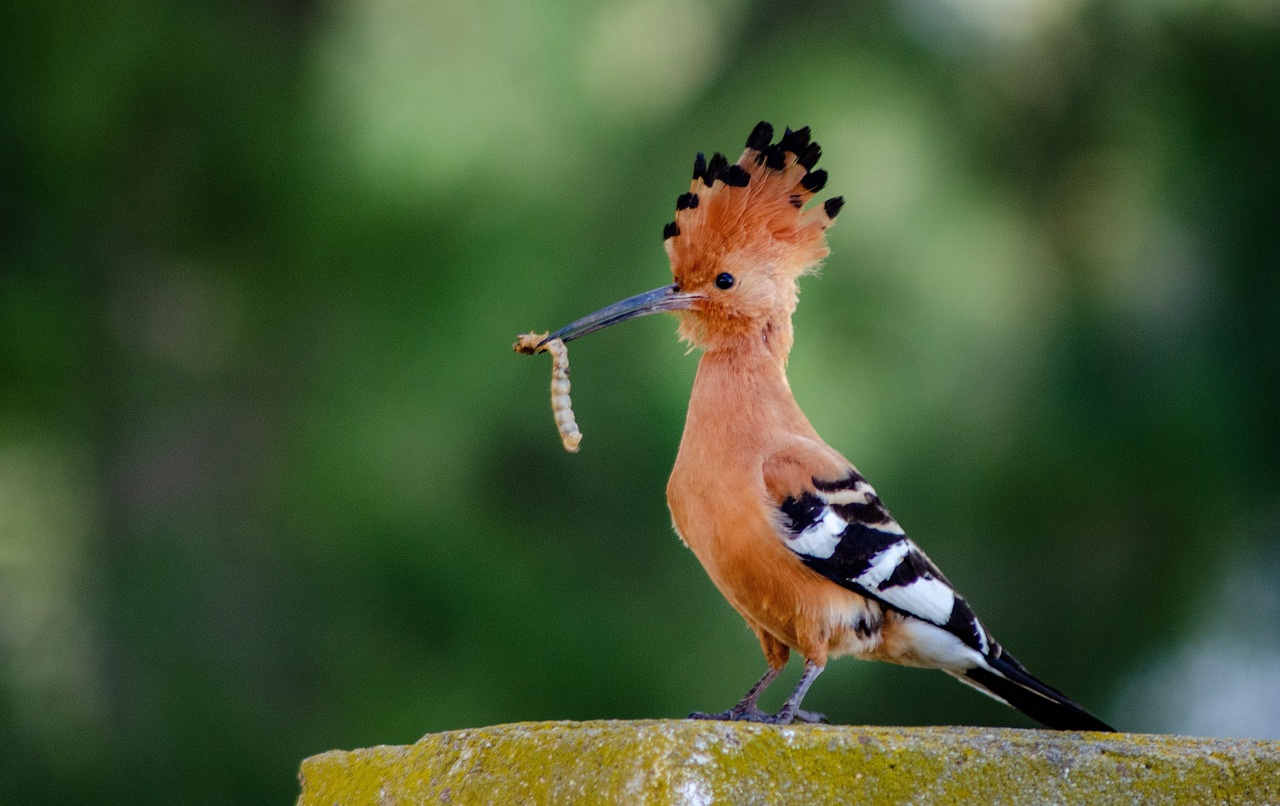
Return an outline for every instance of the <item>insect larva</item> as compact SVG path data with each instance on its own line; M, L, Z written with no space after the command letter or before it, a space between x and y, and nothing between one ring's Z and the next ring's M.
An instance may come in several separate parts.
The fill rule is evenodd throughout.
M582 435L576 423L571 406L569 368L567 346L560 339L553 339L545 344L545 348L552 353L553 359L551 390L551 405L564 448L569 452L578 452Z
M556 424L566 452L578 452L582 434L577 426L571 406L570 391L569 367L567 347L562 340L555 339L542 343L547 334L528 333L520 336L514 346L515 351L527 354L549 351L553 358L551 386L551 405Z

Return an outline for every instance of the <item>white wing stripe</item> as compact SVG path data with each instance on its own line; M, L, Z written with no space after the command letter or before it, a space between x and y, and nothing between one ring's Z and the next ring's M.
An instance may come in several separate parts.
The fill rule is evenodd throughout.
M865 587L873 589L892 574L900 562L912 548L909 541L903 540L895 543L871 558L869 568L856 578L856 582Z
M922 577L909 584L877 592L884 600L936 625L945 625L950 619L955 602L955 594L949 587L940 581L931 577Z
M827 507L823 509L822 518L805 529L788 544L794 552L821 559L829 559L834 553L841 540L843 534L849 523Z
M818 495L829 503L835 505L866 505L876 493L867 482L859 482L854 488L831 491L819 491Z

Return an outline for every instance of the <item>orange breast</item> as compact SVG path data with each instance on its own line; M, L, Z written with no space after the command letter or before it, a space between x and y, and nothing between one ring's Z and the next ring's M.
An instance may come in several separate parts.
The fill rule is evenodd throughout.
M706 352L700 362L681 445L666 492L675 527L723 595L755 631L767 634L821 665L829 654L864 654L879 642L880 607L809 569L785 544L780 532L777 485L786 488L811 483L813 474L830 475L848 464L821 441L793 399L781 360L764 346L742 353ZM781 474L771 471L766 481L766 465L773 466L783 457Z
M706 570L716 587L752 628L768 634L817 663L824 664L828 655L871 652L879 633L855 630L856 625L879 624L878 606L870 613L866 599L833 583L803 565L799 557L785 547L773 524L774 515L763 495L715 495L715 487L726 493L737 485L731 477L710 485L690 485L679 462L667 490L675 527ZM751 488L745 479L739 479L738 491Z

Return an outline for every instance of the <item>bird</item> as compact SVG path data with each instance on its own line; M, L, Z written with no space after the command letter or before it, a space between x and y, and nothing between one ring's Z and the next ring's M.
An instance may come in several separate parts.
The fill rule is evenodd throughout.
M673 526L720 592L757 635L768 669L737 704L722 713L691 713L693 718L784 724L826 721L824 716L801 708L805 695L831 659L844 656L940 670L1055 730L1115 730L1062 693L1035 677L992 636L957 589L906 533L856 466L822 440L794 398L786 372L800 277L813 273L829 253L825 234L843 207L842 196L810 204L827 183L827 171L814 168L822 153L807 127L786 131L773 143L773 126L762 120L752 131L736 163L719 153L695 156L690 189L677 197L675 219L663 227L663 241L672 269L672 282L608 306L547 335L564 343L632 318L665 312L677 315L679 338L701 351L681 441L666 491ZM759 697L782 672L793 651L804 658L803 674L779 711L769 714L759 708Z

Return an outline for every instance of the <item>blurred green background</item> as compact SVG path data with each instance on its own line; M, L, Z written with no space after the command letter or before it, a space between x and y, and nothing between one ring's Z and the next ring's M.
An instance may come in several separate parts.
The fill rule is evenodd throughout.
M756 120L814 128L835 193L847 199L822 277L804 280L791 377L798 398L825 437L852 458L1006 645L1032 669L1123 729L1280 738L1280 9L1273 0L900 0L886 4L748 2L744 0L243 2L9 2L0 40L0 795L4 803L287 803L299 759L327 749L413 741L425 732L520 720L671 717L732 705L764 668L754 639L672 534L663 494L695 365L659 316L580 341L572 354L582 454L563 453L548 410L548 363L511 353L516 332L551 328L669 277L660 237L697 151L737 153ZM805 703L844 723L1031 725L941 674L847 661L833 663ZM765 704L776 707L797 675L794 668Z

